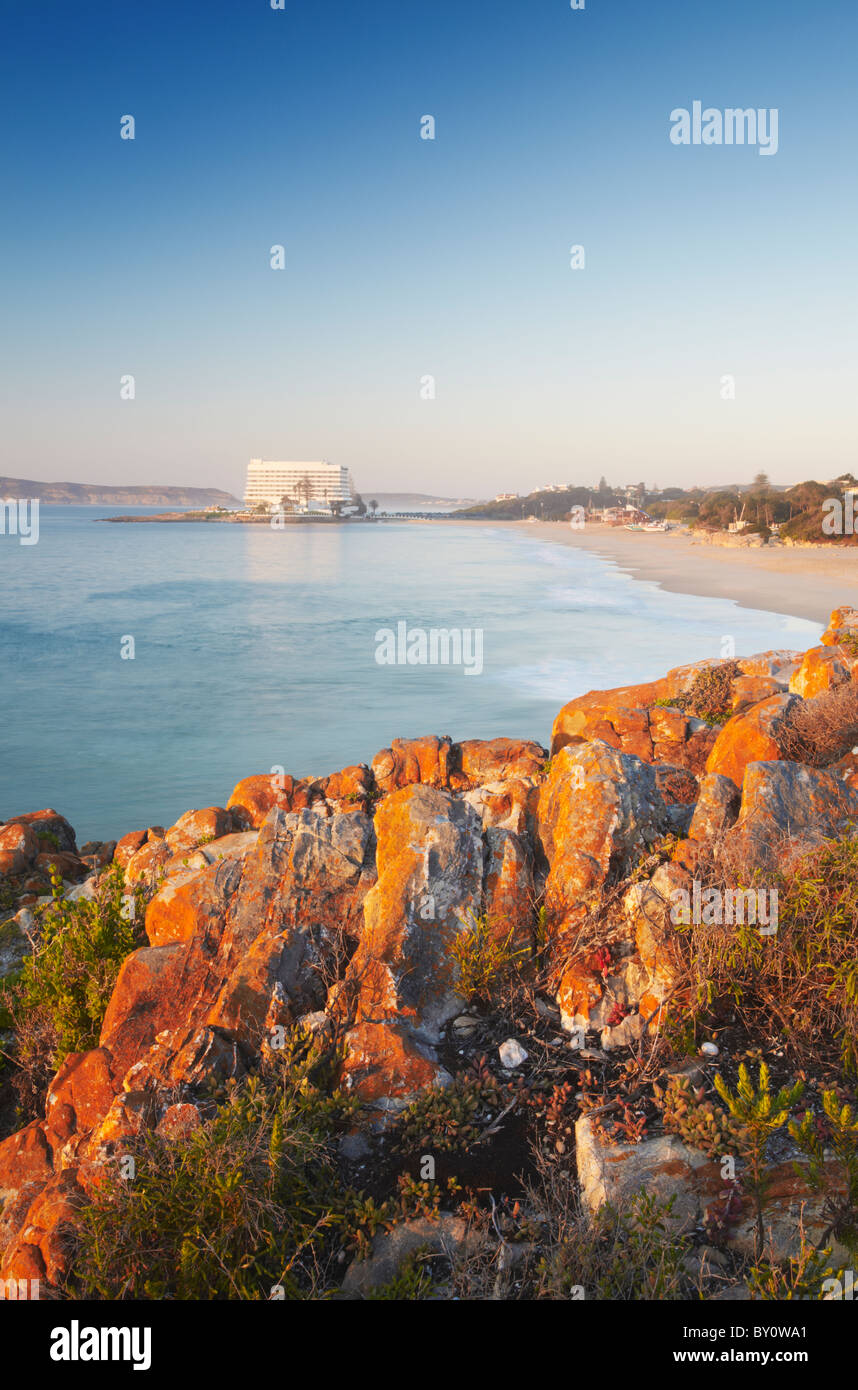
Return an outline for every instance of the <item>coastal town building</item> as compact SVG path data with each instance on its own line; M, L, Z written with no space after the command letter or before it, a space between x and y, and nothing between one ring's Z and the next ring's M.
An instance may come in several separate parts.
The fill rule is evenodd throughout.
M252 458L248 465L244 504L250 510L262 505L278 509L285 500L296 511L315 509L312 504L323 503L329 510L333 502L347 506L353 503L354 491L350 473L346 467L325 461L272 461Z

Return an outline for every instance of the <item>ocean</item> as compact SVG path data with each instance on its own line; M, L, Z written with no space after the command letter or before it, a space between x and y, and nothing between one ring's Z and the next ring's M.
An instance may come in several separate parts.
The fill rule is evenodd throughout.
M676 595L622 574L611 562L527 532L464 523L267 526L96 523L116 508L42 507L38 544L22 546L16 536L0 535L0 818L51 805L74 824L79 840L114 838L149 824L169 825L188 808L224 803L241 777L280 768L295 776L321 775L371 758L394 738L446 733L455 738L528 737L547 745L554 716L565 701L588 690L655 678L674 665L723 654L723 639L732 638L737 657L774 647L807 647L818 639L817 624L736 606L729 600ZM464 642L461 664L430 664L430 655L456 655L456 634ZM393 665L376 659L386 649Z

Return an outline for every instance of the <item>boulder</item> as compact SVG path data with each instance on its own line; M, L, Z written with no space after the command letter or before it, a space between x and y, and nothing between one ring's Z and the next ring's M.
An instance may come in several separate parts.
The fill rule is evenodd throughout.
M148 830L132 831L123 836L117 841L114 853L114 860L121 868L125 869L132 858L147 842Z
M858 609L848 605L844 605L832 611L827 629L820 638L821 644L825 646L835 646L846 640L858 638Z
M113 1069L113 1058L109 1052L100 1047L85 1053L72 1053L67 1056L49 1087L46 1102L46 1131L49 1143L62 1145L74 1134L91 1130L107 1113L119 1088Z
M441 1039L444 1024L461 1012L463 999L457 992L457 971L449 950L453 940L482 911L483 853L479 818L470 806L447 793L421 784L412 784L388 795L376 814L378 881L364 899L364 927L337 1000L338 1007L347 1010L355 1026L347 1037L346 1076L364 1097L376 1099L390 1082L402 1095L419 1075L425 1084L435 1056L425 1048Z
M421 784L438 788L448 788L450 773L455 766L452 740L448 737L426 736L421 738L406 740L394 739L390 748L381 750L372 761L372 772L379 790L384 794L415 784Z
M851 679L858 668L858 656L852 656L839 646L822 646L811 649L806 653L790 681L789 690L807 700Z
M183 814L172 827L167 830L165 840L173 852L200 845L204 841L212 841L232 833L234 828L232 815L222 807L213 806L200 810L192 809Z
M30 826L17 822L11 822L0 828L0 875L17 876L24 874L33 867L39 853L39 838Z
M418 1250L425 1250L432 1255L444 1257L452 1263L463 1255L475 1250L484 1242L477 1233L471 1233L465 1220L450 1213L441 1213L434 1219L421 1217L398 1223L389 1231L379 1232L375 1237L368 1258L353 1261L347 1270L340 1295L348 1300L361 1300L372 1291L392 1282L404 1261Z
M12 817L5 824L14 824L25 825L32 829L41 842L40 850L48 851L54 849L64 853L77 854L77 847L74 829L66 819L52 808L37 811Z
M493 740L468 740L456 745L457 753L456 763L459 776L453 779L453 785L460 780L462 787L473 788L489 783L502 783L512 780L536 779L540 774L549 754L540 744L530 741L498 738Z
M556 935L569 920L579 917L588 896L598 893L606 883L623 877L669 826L669 816L651 765L632 755L622 753L598 740L578 746L565 746L554 758L539 798L539 836L549 869L544 898L549 932Z
M718 840L737 820L740 806L740 794L735 782L721 773L711 772L700 779L698 797L688 832L689 838L707 844Z
M798 762L751 762L745 770L740 813L736 824L725 833L721 854L724 860L747 868L773 869L779 864L820 844L826 839L843 833L847 825L858 820L858 789L851 787L830 770L808 768Z
M363 1020L345 1033L346 1054L342 1069L341 1082L345 1089L358 1095L365 1106L382 1113L396 1113L406 1108L419 1092L427 1088L448 1085L453 1080L439 1062L434 1048L420 1040L412 1028L390 1017L381 1022Z
M706 773L718 773L729 778L740 788L747 765L752 762L776 760L780 757L778 733L798 697L790 694L778 694L770 697L728 720L719 733L706 764Z
M236 786L226 805L232 813L236 826L245 829L261 827L272 810L276 808L287 812L309 806L311 799L311 792L308 784L295 779L287 774L254 775L241 780Z
M480 817L484 830L492 827L509 830L530 839L535 821L536 806L538 798L536 781L512 778L508 780L488 783L465 791L461 794L464 801L473 807Z

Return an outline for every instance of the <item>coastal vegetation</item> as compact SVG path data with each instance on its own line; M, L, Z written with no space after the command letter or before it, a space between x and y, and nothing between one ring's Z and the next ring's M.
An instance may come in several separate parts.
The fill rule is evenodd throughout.
M216 1300L656 1300L825 1298L858 1256L858 688L854 650L858 610L836 609L817 648L687 664L648 684L574 697L556 716L550 749L524 740L399 739L366 763L313 779L261 773L241 780L227 802L77 850L72 827L53 809L27 814L0 825L0 879L9 902L0 947L4 1069L0 1075L1 1277L37 1277L53 1298Z

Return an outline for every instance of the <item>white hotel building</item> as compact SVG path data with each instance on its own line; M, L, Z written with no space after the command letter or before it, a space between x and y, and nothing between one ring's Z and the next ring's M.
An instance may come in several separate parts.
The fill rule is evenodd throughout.
M251 459L248 466L244 503L249 510L263 503L272 508L279 507L284 497L291 499L300 507L308 507L310 503L352 502L354 494L351 477L347 468L326 461L292 462Z

